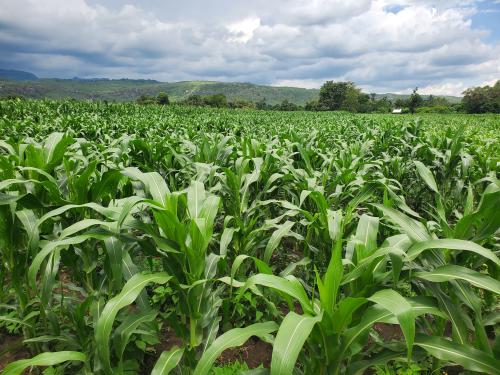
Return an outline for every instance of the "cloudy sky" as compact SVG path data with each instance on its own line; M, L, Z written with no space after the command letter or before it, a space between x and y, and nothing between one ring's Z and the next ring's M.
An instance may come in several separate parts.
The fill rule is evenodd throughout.
M0 68L20 69L33 72L41 77L72 77L147 78L165 81L198 80L239 81L283 86L318 87L326 80L352 80L368 92L407 92L417 85L423 93L444 94L460 94L466 87L491 83L500 78L500 0L234 0L18 0L0 0Z

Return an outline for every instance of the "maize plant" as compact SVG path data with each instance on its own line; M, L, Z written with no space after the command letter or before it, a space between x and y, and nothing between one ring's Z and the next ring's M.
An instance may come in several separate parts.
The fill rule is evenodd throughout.
M453 372L500 374L500 261L499 257L500 199L500 122L497 115L426 115L422 117L238 110L58 101L0 100L0 372L6 375L30 373L85 374L213 374L239 346L244 354L229 361L244 361L255 355L253 344L265 348L261 366L245 373L281 375L392 373L438 373Z

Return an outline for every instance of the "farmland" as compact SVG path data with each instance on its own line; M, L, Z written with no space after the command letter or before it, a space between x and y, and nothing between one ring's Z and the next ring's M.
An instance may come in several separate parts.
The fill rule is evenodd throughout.
M20 374L29 367L50 374L212 374L232 368L224 358L249 364L255 347L264 348L262 367L244 371L248 374L407 374L469 371L488 374L500 374L499 243L500 211L500 115L365 115L325 112L279 112L63 101L0 101L0 318L0 365L6 375ZM243 345L246 351L228 351Z

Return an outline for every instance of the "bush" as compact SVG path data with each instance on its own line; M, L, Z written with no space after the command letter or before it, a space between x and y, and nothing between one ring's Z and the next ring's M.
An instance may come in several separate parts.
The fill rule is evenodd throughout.
M157 104L164 105L168 105L169 103L169 99L168 94L164 92L161 92L157 94L156 100Z
M417 113L439 113L444 114L449 113L453 113L457 112L451 107L447 106L428 106L426 107L421 107L416 110Z

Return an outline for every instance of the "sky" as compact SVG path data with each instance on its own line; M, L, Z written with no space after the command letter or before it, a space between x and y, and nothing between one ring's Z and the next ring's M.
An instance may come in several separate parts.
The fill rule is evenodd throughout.
M192 0L42 0L0 0L0 68L26 70L43 77L71 78L75 77L140 78L164 81L204 80L318 88L327 80L354 82L366 92L388 93L407 93L417 86L422 94L459 95L468 87L494 83L500 76L500 0Z

